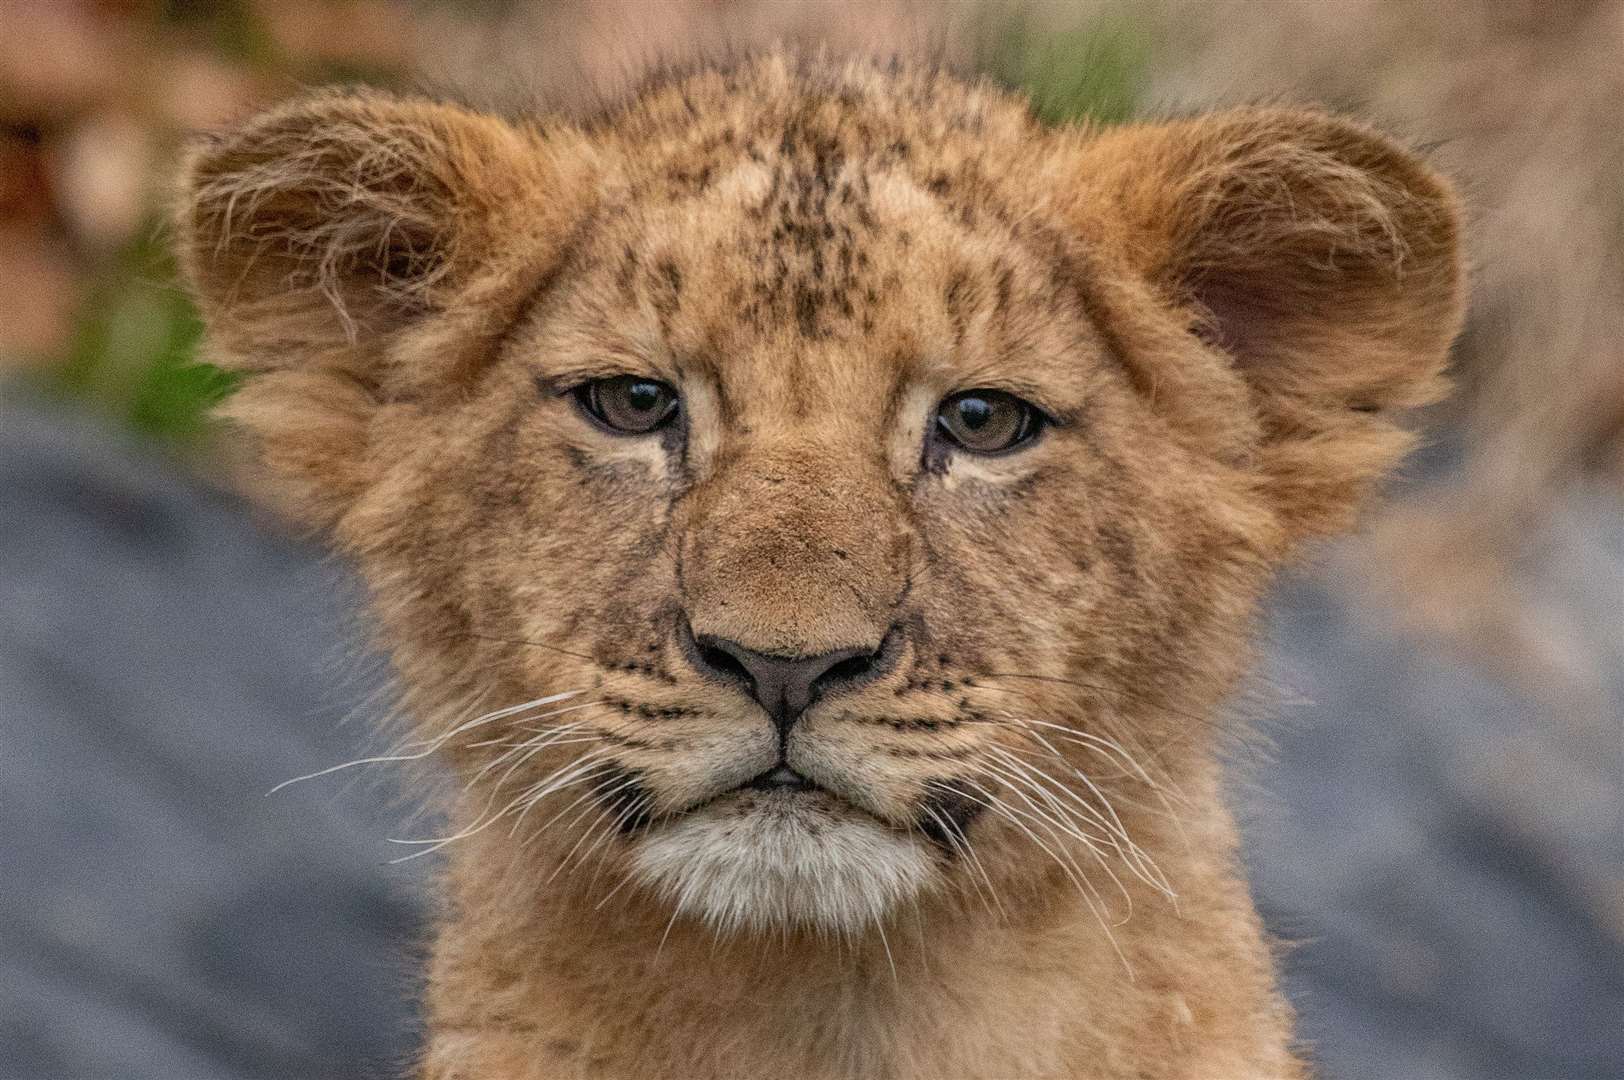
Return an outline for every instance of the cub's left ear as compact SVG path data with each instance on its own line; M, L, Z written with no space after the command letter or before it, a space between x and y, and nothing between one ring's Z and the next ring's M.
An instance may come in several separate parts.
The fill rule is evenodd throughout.
M1106 131L1077 146L1070 164L1068 210L1092 239L1172 305L1191 332L1225 357L1250 388L1262 429L1261 467L1287 531L1297 537L1331 531L1346 525L1364 492L1408 449L1409 439L1391 420L1391 412L1441 397L1448 350L1461 325L1464 301L1457 201L1448 183L1413 154L1365 125L1307 110L1246 109L1185 121L1127 126Z

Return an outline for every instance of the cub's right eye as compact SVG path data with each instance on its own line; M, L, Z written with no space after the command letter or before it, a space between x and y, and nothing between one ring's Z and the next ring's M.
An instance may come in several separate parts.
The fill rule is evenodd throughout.
M584 383L573 392L578 405L597 423L615 433L631 435L647 434L668 426L676 419L679 411L679 398L675 389L662 381L635 376L621 376Z

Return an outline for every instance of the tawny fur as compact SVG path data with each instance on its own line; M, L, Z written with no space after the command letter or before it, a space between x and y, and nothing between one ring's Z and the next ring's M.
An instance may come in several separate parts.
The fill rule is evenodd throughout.
M1461 306L1454 196L1417 158L1360 124L1312 112L1262 109L1105 130L1040 128L1017 96L927 70L777 54L661 83L593 122L515 125L449 106L368 94L322 94L296 102L197 149L186 169L179 248L209 323L213 360L250 375L230 405L296 508L361 565L421 732L467 782L452 804L446 912L432 963L425 1078L1287 1078L1303 1076L1266 942L1239 871L1215 759L1260 597L1274 568L1305 539L1338 530L1408 443L1392 411L1433 399ZM828 790L794 805L732 790L778 760L773 725L743 692L702 677L678 643L684 626L777 654L890 648L882 677L812 705L784 742L789 761ZM926 450L939 401L981 387L1031 399L1057 420L1030 445L998 458ZM617 437L590 424L567 392L584 380L627 374L663 379L683 394L680 432ZM562 693L543 710L469 721L464 702L510 705ZM984 811L944 829L942 795L972 793Z

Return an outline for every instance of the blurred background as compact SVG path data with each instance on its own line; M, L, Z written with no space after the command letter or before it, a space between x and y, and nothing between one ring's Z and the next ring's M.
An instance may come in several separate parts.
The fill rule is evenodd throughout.
M234 443L207 418L231 380L196 360L200 325L174 280L162 223L175 150L188 131L219 126L308 86L346 80L452 92L500 108L588 109L661 58L787 39L870 53L933 51L1027 89L1045 119L1107 121L1251 100L1315 102L1361 114L1420 146L1460 183L1472 208L1473 311L1454 360L1457 395L1418 421L1428 440L1356 537L1321 550L1274 598L1265 673L1237 707L1255 726L1233 749L1234 800L1246 823L1253 888L1276 935L1307 1048L1329 1079L1578 1080L1624 1077L1624 2L1606 0L1214 0L1203 3L791 3L780 0L477 0L433 5L385 0L0 0L0 1078L391 1076L417 1039L414 994L432 866L391 863L417 809L390 768L308 782L266 799L274 783L385 747L372 723L388 709L387 669L358 645L351 577L241 487Z

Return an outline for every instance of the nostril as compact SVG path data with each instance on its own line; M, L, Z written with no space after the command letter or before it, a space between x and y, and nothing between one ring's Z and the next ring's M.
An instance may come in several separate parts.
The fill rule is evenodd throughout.
M753 684L755 680L753 674L740 660L725 650L712 645L702 645L699 654L704 664L716 672Z
M833 685L865 677L874 670L877 654L853 656L839 661L819 675L813 683L816 688L823 689Z

